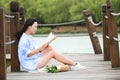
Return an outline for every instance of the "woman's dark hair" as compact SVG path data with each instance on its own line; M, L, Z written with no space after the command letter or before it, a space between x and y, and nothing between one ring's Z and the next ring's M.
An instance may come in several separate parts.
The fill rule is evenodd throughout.
M28 18L30 19L27 19L24 25L19 32L18 31L16 38L17 36L18 41L19 41L22 35L27 29L28 27L33 25L33 23L37 21L37 20L33 18Z

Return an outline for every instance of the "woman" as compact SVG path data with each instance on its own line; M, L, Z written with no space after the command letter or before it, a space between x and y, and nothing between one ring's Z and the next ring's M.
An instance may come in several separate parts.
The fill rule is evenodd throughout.
M33 34L36 32L38 24L36 20L32 18L28 18L23 27L19 33L17 37L19 41L18 48L18 55L20 63L24 69L26 69L28 71L40 69L46 66L49 61L53 58L60 62L64 64L67 64L71 66L71 70L87 69L86 68L86 67L81 65L77 62L73 61L74 60L69 59L57 51L51 46L50 47L49 43L45 42L45 43L39 46L39 48L36 48L35 42L32 36L30 35Z

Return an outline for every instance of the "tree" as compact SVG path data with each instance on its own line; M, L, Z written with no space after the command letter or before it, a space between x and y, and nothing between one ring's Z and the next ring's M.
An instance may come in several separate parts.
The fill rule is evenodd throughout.
M100 21L102 17L101 5L106 3L106 0L15 0L14 1L18 1L19 2L21 6L25 7L27 12L26 11L26 16L27 18L32 17L33 17L39 20L40 23L58 23L72 21L76 20L80 20L84 19L83 16L83 10L89 9L92 15L94 20L96 23ZM2 0L0 2L0 6L4 7L7 12L9 12L10 8L9 10L9 5L11 1L13 1L13 0ZM119 10L120 5L119 0L111 0L111 5L112 3L113 8L115 8L116 12L120 12L120 8ZM120 24L120 17L118 17L118 21L117 19L119 26Z

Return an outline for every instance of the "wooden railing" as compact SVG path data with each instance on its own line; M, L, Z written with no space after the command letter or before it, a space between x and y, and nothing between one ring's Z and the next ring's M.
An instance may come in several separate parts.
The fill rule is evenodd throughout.
M17 48L18 44L18 41L16 37L16 33L20 30L20 26L22 26L23 25L25 21L24 12L24 8L20 7L19 6L18 2L11 2L11 11L10 15L6 15L4 9L5 8L0 8L0 28L1 26L0 33L0 62L1 60L0 65L1 65L0 68L0 80L6 80L6 45L11 45L11 52L10 50L11 56L11 70L12 72L19 71L20 71L20 64L18 58L18 46ZM10 36L10 41L6 42L6 39L5 28L7 28L9 27L10 31L9 29L10 33L10 35L9 38ZM7 27L4 26L6 26L6 22L7 20L9 21L9 26L8 25L7 23ZM17 7L12 7L15 5Z
M95 26L97 26L101 24L103 22L101 21L97 24L93 22L92 17L90 13L90 11L86 10L84 10L83 13L85 19L87 30L88 28L88 32L92 43L95 54L101 54L102 52L102 51L98 37L96 34L96 30Z
M99 24L102 23L103 33L103 49L104 57L104 61L110 61L111 59L111 65L113 68L116 67L120 67L120 60L119 45L120 39L118 38L117 21L116 17L119 16L120 16L120 13L115 13L114 10L111 5L110 0L106 0L106 4L103 4L102 7L102 20L98 23L97 24L93 22L95 21L92 20L92 17L89 10L84 10L83 13L85 18L86 26L87 26L88 32L90 36L93 47L96 54L102 53L102 52L99 42L97 34L96 36L96 31L95 26L101 25Z
M111 60L111 63L112 67L120 67L120 59L119 54L120 56L119 51L119 42L118 44L119 40L118 38L117 21L116 16L120 15L119 13L117 14L115 14L114 10L111 5L110 0L106 0L106 4L103 4L102 7L103 18L102 16L103 24L102 23L103 28L103 44L104 56L104 60L107 61Z

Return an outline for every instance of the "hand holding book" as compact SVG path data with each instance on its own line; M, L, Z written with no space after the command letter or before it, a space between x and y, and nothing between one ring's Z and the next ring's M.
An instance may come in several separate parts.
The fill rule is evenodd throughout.
M47 40L46 38L46 43L50 44L52 41L56 39L56 37L51 31L50 34L49 33Z

